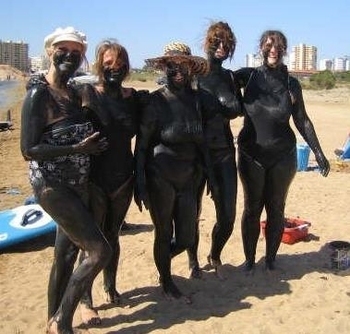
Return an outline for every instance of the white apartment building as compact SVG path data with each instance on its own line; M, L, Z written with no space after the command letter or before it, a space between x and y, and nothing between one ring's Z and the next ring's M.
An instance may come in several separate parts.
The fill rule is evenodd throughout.
M350 71L350 57L347 57L346 60L345 65L345 69L346 71Z
M319 69L320 71L331 70L329 71L333 70L333 61L330 59L321 59L319 63Z
M336 71L345 71L346 67L346 59L342 57L337 57L335 58L334 59L333 66L333 70Z
M302 43L300 44L292 47L292 50L290 58L290 62L289 64L290 70L299 71L309 71L316 70L317 68L317 48L314 46L308 46Z

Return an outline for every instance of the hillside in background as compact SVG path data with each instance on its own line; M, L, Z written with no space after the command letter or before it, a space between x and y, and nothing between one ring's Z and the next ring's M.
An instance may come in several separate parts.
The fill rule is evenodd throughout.
M26 79L27 77L27 75L23 72L9 65L0 64L0 81L9 79L14 80Z

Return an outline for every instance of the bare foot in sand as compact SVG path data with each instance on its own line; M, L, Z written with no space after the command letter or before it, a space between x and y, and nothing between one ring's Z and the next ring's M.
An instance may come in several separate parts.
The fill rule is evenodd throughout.
M244 271L247 277L248 276L253 276L255 272L255 263L254 263L247 261L245 262L244 262L242 266Z
M69 329L63 329L59 330L58 327L58 322L53 319L51 319L48 323L47 325L46 334L87 334L91 333L87 330L85 329L79 329L75 328Z
M51 318L49 322L48 323L46 331L47 334L62 334L60 333L69 334L74 334L74 332L72 328L67 329L59 329L58 326L58 322L54 319L56 318Z
M207 260L210 267L214 269L217 277L221 280L226 280L226 278L224 274L223 266L221 260L213 260L209 254L207 257Z
M173 295L169 293L163 292L164 295L167 300L170 301L179 300L183 302L188 305L192 304L192 299L190 297L182 295L179 297L178 298L173 296Z
M58 333L57 322L53 319L51 319L48 323L46 331L47 334L58 334L59 332Z
M102 321L96 310L85 304L81 303L80 306L80 311L82 320L84 324L93 326L100 325Z
M266 262L265 265L265 271L270 277L274 277L278 278L281 274L285 273L285 272L282 267L276 266L275 262Z
M198 279L202 278L202 270L198 267L200 266L196 266L190 269L191 270L190 274L190 278Z
M224 266L222 265L217 265L215 268L216 275L221 281L222 279L222 281L227 279L226 275L224 273Z
M119 293L114 289L115 290L107 291L105 292L105 296L106 302L119 305L121 302L121 297Z
M176 300L180 300L184 302L186 304L192 304L192 302L191 298L183 295L174 283L175 282L170 281L165 284L162 283L163 291L165 298L170 301Z

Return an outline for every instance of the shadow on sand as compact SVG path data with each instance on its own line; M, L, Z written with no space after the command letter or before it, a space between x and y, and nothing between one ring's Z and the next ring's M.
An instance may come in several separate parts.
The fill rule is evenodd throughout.
M288 295L292 293L289 281L302 279L304 275L312 273L319 273L319 279L326 280L330 274L349 275L349 270L338 272L331 268L329 244L325 244L319 251L292 255L285 254L277 255L277 269L271 273L265 270L264 257L257 263L254 275L247 275L243 269L243 265L235 266L227 264L223 266L224 275L227 279L222 281L218 279L213 270L208 271L203 269L203 275L201 279L187 279L183 277L173 276L175 282L184 293L191 296L193 302L190 306L179 300L169 301L165 299L159 286L146 286L125 292L122 296L122 307L136 310L130 314L118 314L117 309L114 316L102 318L102 324L97 328L104 328L106 334L118 333L127 334L134 333L145 334L157 330L165 330L175 325L190 321L202 321L212 317L223 317L233 312L251 308L250 297L254 297L262 300L275 295ZM96 309L101 310L110 310L116 306L104 304ZM107 330L123 323L125 327L117 330ZM318 236L311 235L307 242L318 239Z

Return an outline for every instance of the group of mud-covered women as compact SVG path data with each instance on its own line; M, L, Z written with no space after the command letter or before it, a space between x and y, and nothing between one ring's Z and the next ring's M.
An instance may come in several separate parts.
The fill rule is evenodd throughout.
M264 62L259 68L244 68L234 72L223 67L223 62L233 56L237 39L226 22L216 22L209 27L204 44L207 59L191 55L190 47L180 42L170 43L165 47L163 56L146 60L147 64L155 69L164 71L167 84L152 93L122 87L123 82L129 73L130 65L126 49L114 40L104 40L96 48L95 68L98 79L96 84L72 85L72 78L85 59L87 45L85 35L71 27L57 30L45 38L45 48L51 62L48 74L31 78L22 111L21 148L24 158L29 161L30 181L37 201L57 223L54 257L48 287L48 333L73 333L72 322L74 313L80 302L84 322L95 325L102 322L93 306L91 289L96 276L102 270L107 302L118 303L120 296L116 288L116 276L120 253L119 232L133 196L140 210L144 207L149 210L155 230L153 252L161 286L168 299L181 298L188 304L192 301L176 287L171 274L171 258L187 250L191 277L200 278L201 271L197 256L199 237L198 223L201 212L202 198L206 187L214 202L216 215L208 261L219 277L223 279L221 253L232 233L236 214L237 172L234 140L229 121L239 116L244 116L244 123L238 137L238 169L244 192L244 210L242 220L242 232L246 272L253 273L262 209L267 211L265 269L273 270L284 227L284 209L289 186L296 172L296 138L288 123L292 116L296 127L315 154L322 175L327 176L330 166L321 148L312 124L306 113L300 83L289 75L283 59L287 49L286 37L279 31L267 31L261 36L260 47ZM131 141L135 135L137 140L134 155Z

